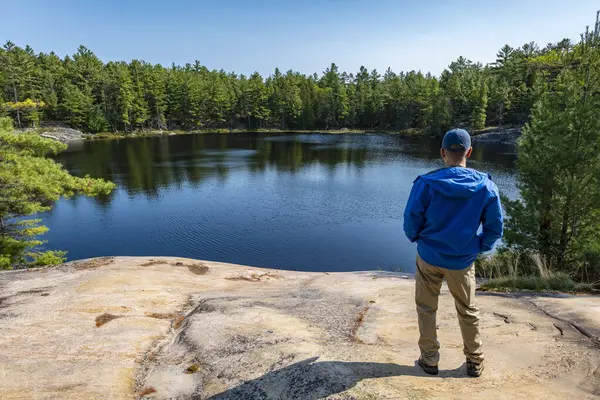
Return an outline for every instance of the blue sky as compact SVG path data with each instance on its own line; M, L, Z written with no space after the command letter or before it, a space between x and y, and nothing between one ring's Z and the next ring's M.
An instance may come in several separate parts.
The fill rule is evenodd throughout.
M283 71L292 69L305 73L321 72L333 61L343 70L354 73L362 65L384 71L388 66L397 71L415 69L438 74L453 60L462 55L475 61L492 62L499 48L506 44L516 47L533 40L542 45L567 37L576 40L587 24L592 25L600 2L592 0L507 0L503 1L443 0L319 0L223 0L217 1L93 0L0 0L0 41L10 40L21 46L31 45L35 51L54 52L62 56L74 53L80 44L90 47L103 61L140 59L165 65L199 61L208 67L247 74L256 71L268 76L277 66Z

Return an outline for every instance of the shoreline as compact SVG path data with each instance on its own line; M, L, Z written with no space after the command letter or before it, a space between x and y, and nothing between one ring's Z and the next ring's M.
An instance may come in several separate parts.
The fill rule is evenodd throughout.
M50 127L36 128L41 136L65 143L71 143L85 141L112 140L136 138L159 137L165 137L182 135L227 134L311 134L341 135L346 134L379 134L409 138L425 137L432 138L438 137L427 132L427 129L419 129L415 128L407 129L350 129L346 128L336 129L317 129L313 130L293 129L210 129L188 130L143 130L126 133L116 132L85 133L66 127ZM521 134L521 128L509 126L503 127L487 127L481 130L470 132L474 143L484 143L509 145L515 147ZM29 130L21 130L25 132Z
M233 134L248 133L267 134L271 133L294 134L330 134L334 135L345 134L381 134L396 135L406 137L415 137L426 136L421 130L396 130L362 129L364 130L354 129L320 130L302 130L292 129L288 130L282 129L256 129L252 130L244 129L208 129L206 130L192 130L188 131L178 130L162 130L139 131L128 133L120 133L104 132L93 134L83 134L83 139L87 141L123 139L149 137L174 136L183 135L206 134Z
M318 129L314 130L282 129L256 129L252 130L242 129L207 129L205 130L192 130L188 131L180 130L167 130L163 131L159 130L139 131L126 134L120 133L105 132L94 134L83 134L82 139L86 141L127 139L131 138L164 137L183 135L206 134L291 134L323 134L332 135L355 134L379 134L409 138L413 138L424 137L433 138L438 136L426 133L424 129L408 129L404 130L390 129L344 129L326 130ZM479 131L473 131L471 135L473 143L488 144L498 144L516 147L519 138L521 134L521 129L513 127L488 127Z

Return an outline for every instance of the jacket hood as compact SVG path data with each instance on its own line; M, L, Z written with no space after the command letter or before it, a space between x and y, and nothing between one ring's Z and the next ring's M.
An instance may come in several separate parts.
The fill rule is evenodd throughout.
M469 168L457 167L449 167L440 169L418 177L417 179L422 179L430 188L443 195L448 197L461 198L469 198L482 189L486 188L488 182L491 178L489 175Z

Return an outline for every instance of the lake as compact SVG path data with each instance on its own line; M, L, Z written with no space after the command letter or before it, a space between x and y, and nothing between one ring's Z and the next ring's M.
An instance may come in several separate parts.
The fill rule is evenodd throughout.
M57 158L72 174L106 178L119 186L111 195L97 198L76 197L57 202L53 210L42 215L43 222L51 229L44 237L48 242L47 248L67 250L69 260L109 255L178 256L272 268L314 271L398 270L413 273L416 247L405 238L402 229L402 213L414 179L418 175L443 166L439 156L440 141L424 138L412 139L383 134L204 134L87 142L72 147ZM510 197L516 196L514 161L515 157L509 147L475 144L471 167L490 173L500 189Z

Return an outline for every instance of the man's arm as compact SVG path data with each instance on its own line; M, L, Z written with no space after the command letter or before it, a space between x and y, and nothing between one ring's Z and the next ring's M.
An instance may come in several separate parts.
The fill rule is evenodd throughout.
M403 225L404 231L408 239L412 242L417 241L425 223L425 212L430 200L430 192L428 187L421 179L417 178L414 183L404 212L404 221Z
M496 188L494 189L493 195L488 201L484 209L482 216L481 252L490 251L493 247L497 240L501 239L503 232L503 218L500 197Z

